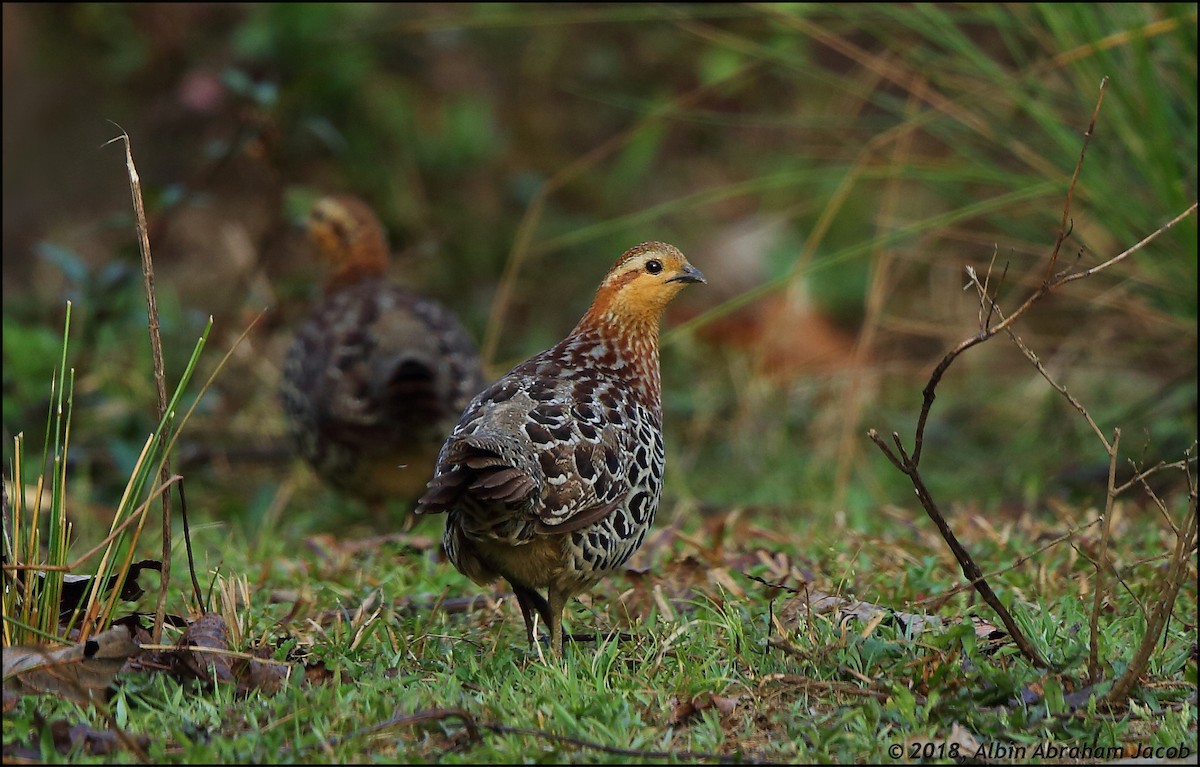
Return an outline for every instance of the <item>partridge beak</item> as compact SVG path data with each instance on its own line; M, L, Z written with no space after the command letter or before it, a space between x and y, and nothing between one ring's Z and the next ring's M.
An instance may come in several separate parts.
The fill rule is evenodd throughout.
M686 264L680 273L667 280L667 282L699 283L706 284L706 280L701 271L689 264Z

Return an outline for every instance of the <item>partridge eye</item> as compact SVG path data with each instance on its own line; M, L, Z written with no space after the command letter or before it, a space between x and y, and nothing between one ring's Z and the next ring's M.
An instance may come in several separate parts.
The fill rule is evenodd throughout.
M651 274L659 274L663 270L663 266L661 262L657 260L649 260L646 265L646 271Z

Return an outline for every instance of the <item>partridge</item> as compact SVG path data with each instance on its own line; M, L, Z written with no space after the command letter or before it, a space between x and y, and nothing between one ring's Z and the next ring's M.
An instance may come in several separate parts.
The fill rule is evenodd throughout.
M605 277L589 309L566 339L514 368L471 400L441 449L428 491L417 501L416 514L447 513L443 545L455 568L482 586L499 576L509 581L520 607L531 647L535 639L535 615L549 628L551 648L561 654L563 642L562 615L566 602L624 564L643 541L658 508L664 468L658 337L660 320L667 303L687 284L706 281L675 246L648 241L625 252Z
M383 230L372 210L362 201L345 195L321 198L312 209L307 222L308 235L330 268L322 296L297 332L285 358L280 393L290 438L295 449L325 481L378 509L387 498L398 498L411 506L429 481L438 449L470 399L485 384L474 341L449 309L436 301L391 282L384 276L390 255Z

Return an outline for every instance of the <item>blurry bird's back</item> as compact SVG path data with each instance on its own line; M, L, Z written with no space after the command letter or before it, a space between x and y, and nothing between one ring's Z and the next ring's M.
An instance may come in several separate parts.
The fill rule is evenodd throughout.
M321 297L297 332L284 363L280 395L294 449L332 486L372 503L397 499L409 504L419 496L430 476L438 448L484 380L474 343L452 312L440 303L389 281L384 274L387 262L386 242L371 210L353 198L336 197L319 200L309 220L310 237L333 267Z

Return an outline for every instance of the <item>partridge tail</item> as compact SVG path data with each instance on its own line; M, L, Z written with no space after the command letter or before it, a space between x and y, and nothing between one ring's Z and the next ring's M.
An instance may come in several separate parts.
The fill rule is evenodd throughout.
M441 464L455 467L434 477L428 484L428 490L418 502L417 513L429 514L445 512L461 501L465 495L485 504L499 503L515 505L525 501L537 489L537 483L528 473L513 465L514 461L506 457L504 448L488 439L471 436L456 439L444 448Z

